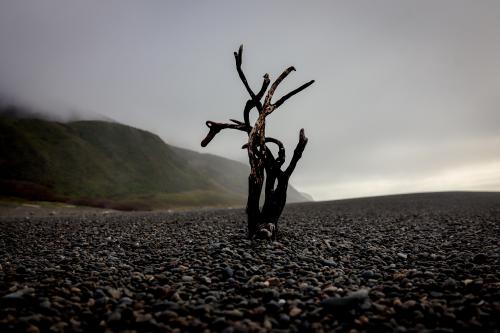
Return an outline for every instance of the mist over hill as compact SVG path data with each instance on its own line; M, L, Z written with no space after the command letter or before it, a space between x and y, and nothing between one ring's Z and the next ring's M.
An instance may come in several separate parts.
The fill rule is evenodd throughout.
M36 200L60 201L95 206L123 209L148 209L178 207L221 206L243 206L246 201L249 166L241 163L213 155L200 153L168 145L158 136L149 132L114 122L104 121L82 121L60 122L13 107L7 107L0 114L0 195ZM291 186L288 192L289 202L309 201Z
M0 115L16 118L29 119L36 119L61 122L65 123L75 121L94 120L112 122L117 122L117 121L109 117L103 115L99 113L88 110L83 110L76 108L64 108L64 112L61 111L62 107L61 105L55 105L50 108L45 108L41 109L38 107L35 108L31 106L34 102L23 101L23 98L7 95L0 92ZM46 103L41 102L44 106Z

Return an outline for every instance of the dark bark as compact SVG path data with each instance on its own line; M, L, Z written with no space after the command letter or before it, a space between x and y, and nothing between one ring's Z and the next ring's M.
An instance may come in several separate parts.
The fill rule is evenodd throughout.
M280 169L285 161L285 148L279 140L266 136L265 129L266 118L287 100L312 84L314 80L308 82L281 97L276 103L272 103L273 96L279 85L295 68L290 66L276 79L268 90L270 83L269 75L265 73L263 82L259 91L256 95L249 85L241 66L242 62L243 46L240 46L238 52L234 52L237 72L250 97L245 106L243 113L243 122L238 120L230 119L231 123L218 123L207 120L206 124L209 128L209 132L201 144L204 148L223 129L235 129L248 133L248 142L242 147L247 150L251 170L248 180L248 197L246 209L248 220L248 234L250 238L259 237L276 239L277 235L277 223L286 203L286 197L289 179L301 157L307 143L303 128L300 132L299 140L289 165L284 171ZM259 115L254 125L250 124L249 115L253 108L257 110ZM278 153L276 159L267 145L269 142L278 146ZM265 201L261 210L259 204L263 187L264 187ZM267 94L262 104L261 100L267 89Z

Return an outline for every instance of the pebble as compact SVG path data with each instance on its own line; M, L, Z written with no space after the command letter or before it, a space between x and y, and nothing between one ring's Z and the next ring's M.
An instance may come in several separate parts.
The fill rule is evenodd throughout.
M287 314L283 313L281 314L280 315L279 320L280 322L288 324L290 320L290 318Z
M472 261L477 264L483 264L487 262L488 258L484 253L479 253L474 256Z
M224 311L224 314L229 317L234 318L242 318L244 316L242 311L235 309L233 310L228 310Z
M121 296L121 292L115 288L109 287L107 288L106 289L107 293L114 299L119 299Z
M337 266L336 262L332 260L322 259L321 262L324 266L336 267Z
M366 279L372 278L376 275L375 274L372 270L366 270L361 273L361 276Z
M290 317L295 317L299 316L302 312L303 311L299 308L297 307L293 307L291 308L289 313Z
M34 288L30 288L26 287L27 288L20 289L14 292L8 294L4 296L0 299L0 302L6 305L13 305L18 304L24 301L25 296L30 294L34 292Z
M447 289L454 290L457 286L457 281L452 278L449 278L443 282L442 287L443 289Z
M498 315L496 302L500 280L495 265L499 248L497 236L500 232L500 199L462 199L442 194L442 200L430 194L410 200L385 198L287 206L280 222L280 242L249 241L246 236L244 211L239 209L172 212L146 212L80 215L65 217L63 213L41 219L34 215L28 220L0 217L0 280L0 332L19 331L37 332L98 331L251 332L412 331L495 331Z
M397 256L403 259L407 259L408 255L404 253L399 252L398 254L397 252Z
M201 281L207 284L211 284L212 283L212 279L207 276L203 276L199 279L201 279Z
M331 297L326 299L321 302L321 305L327 310L343 310L352 308L360 304L368 299L368 289L362 289L351 293L344 297Z
M223 270L225 278L229 278L233 277L234 273L234 270L228 267L227 267Z

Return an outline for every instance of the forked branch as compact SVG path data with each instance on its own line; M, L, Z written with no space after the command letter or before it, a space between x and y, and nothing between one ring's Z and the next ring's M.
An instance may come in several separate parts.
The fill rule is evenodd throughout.
M270 83L269 75L266 73L263 77L264 79L260 90L256 95L251 88L242 69L242 63L243 45L240 45L238 52L234 52L234 56L235 58L237 71L241 80L243 83L253 102L259 113L262 111L262 104L260 101L262 97L267 89Z
M266 107L271 106L271 100L278 86L290 73L290 72L295 71L295 69L292 65L291 67L287 68L273 83L267 94L264 102L264 106Z

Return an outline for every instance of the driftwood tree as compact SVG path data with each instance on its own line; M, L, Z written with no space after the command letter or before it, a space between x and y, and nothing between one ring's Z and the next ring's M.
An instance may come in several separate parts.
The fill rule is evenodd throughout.
M311 85L314 80L308 82L288 93L273 103L272 98L278 86L295 68L290 66L270 86L270 79L268 74L264 74L262 86L256 94L250 87L242 69L242 60L243 46L240 46L238 52L234 52L237 72L250 97L244 108L243 115L244 122L230 118L230 123L221 123L210 121L205 122L210 131L201 143L203 147L207 146L216 135L223 129L234 129L248 133L248 141L242 148L247 150L251 170L248 180L248 197L246 209L248 220L248 234L249 238L259 237L276 239L277 235L277 223L285 205L289 179L303 153L308 140L304 133L304 129L300 129L299 141L295 149L291 160L287 168L282 170L285 159L285 149L281 141L265 135L265 119L291 97ZM250 124L249 112L255 108L258 112L258 117L254 125ZM263 186L265 190L265 199L262 209L259 204ZM275 144L278 149L276 157L269 148L267 144ZM265 94L264 102L261 101Z

